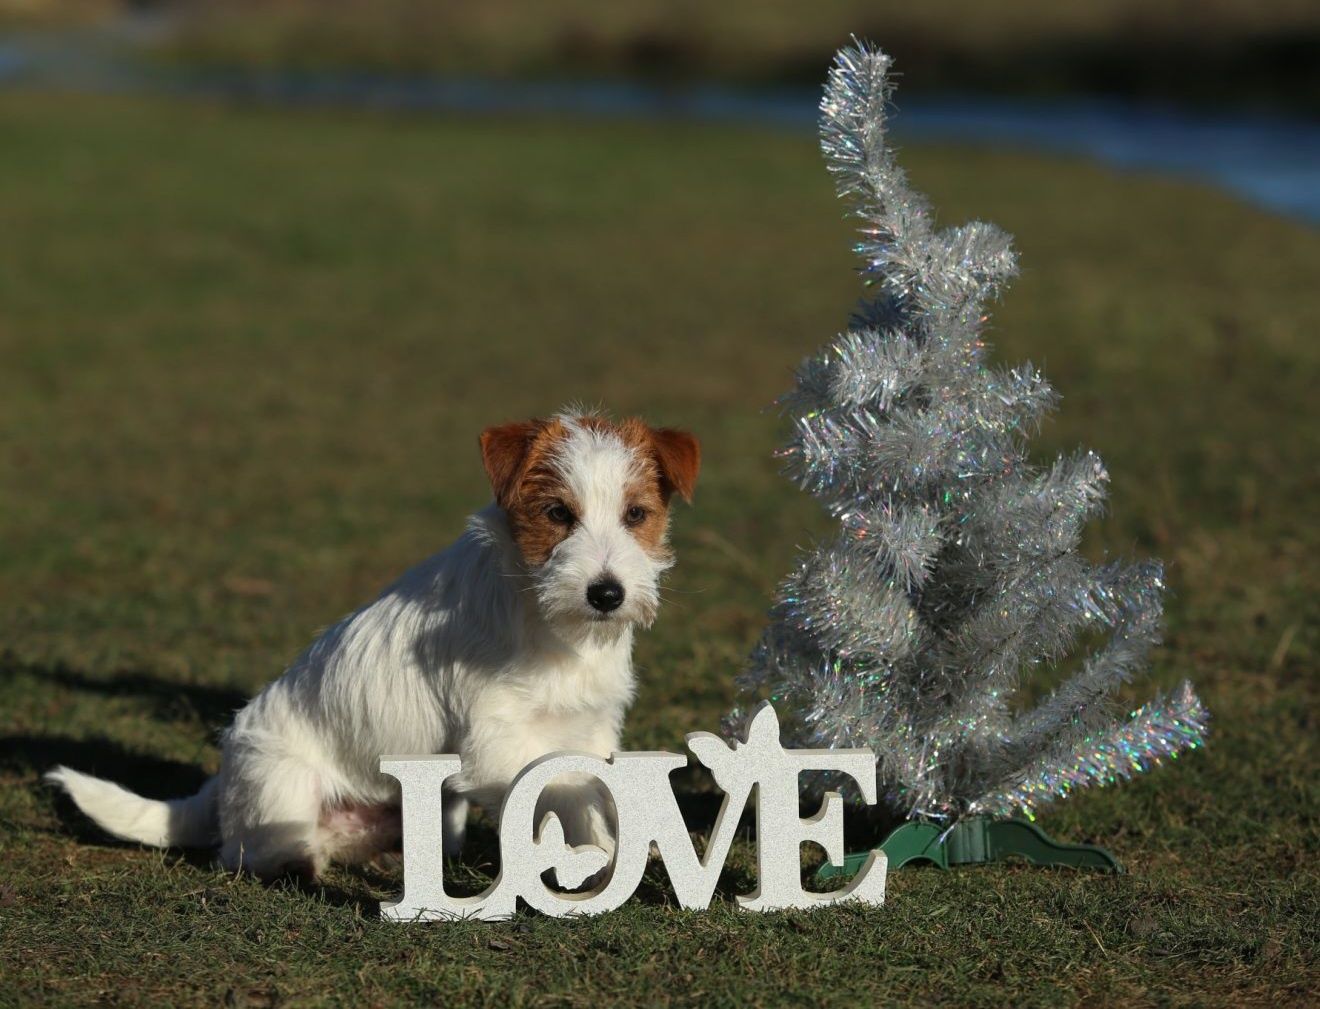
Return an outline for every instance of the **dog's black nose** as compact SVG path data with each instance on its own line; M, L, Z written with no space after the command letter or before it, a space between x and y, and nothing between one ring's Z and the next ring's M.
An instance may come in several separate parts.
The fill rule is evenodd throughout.
M602 613L608 613L618 608L623 602L625 593L623 587L617 580L607 577L595 582L588 586L586 593L587 600L594 609Z

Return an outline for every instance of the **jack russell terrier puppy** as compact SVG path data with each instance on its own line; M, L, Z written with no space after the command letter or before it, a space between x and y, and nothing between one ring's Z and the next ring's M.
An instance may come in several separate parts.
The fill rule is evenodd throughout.
M310 881L331 861L358 862L400 841L398 784L377 770L382 753L458 753L464 763L446 807L446 855L461 848L469 802L495 813L515 775L532 760L556 750L578 750L607 757L618 748L622 719L635 691L631 655L634 627L650 625L659 607L659 577L674 561L667 542L668 508L674 494L690 501L699 467L699 442L684 431L570 413L484 430L479 445L496 500L470 518L466 530L451 546L410 570L371 603L329 628L278 678L241 709L222 738L221 770L192 798L149 800L106 781L60 766L48 774L94 822L115 837L156 846L219 847L222 866L268 879L289 875ZM543 793L543 809L558 814L568 843L614 848L608 799L588 780L562 780Z

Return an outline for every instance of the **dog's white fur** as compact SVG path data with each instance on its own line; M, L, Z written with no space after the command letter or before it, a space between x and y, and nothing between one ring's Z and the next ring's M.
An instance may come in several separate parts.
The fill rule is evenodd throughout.
M384 753L458 753L464 765L448 803L446 852L458 852L470 801L495 813L512 778L531 760L555 750L579 750L605 756L617 749L622 719L635 690L631 658L634 626L650 624L659 605L658 583L668 558L643 549L623 522L625 488L640 467L636 449L611 432L562 415L568 434L555 454L554 465L581 507L572 531L534 570L523 561L504 511L495 503L474 515L456 543L407 572L375 601L330 627L278 678L242 709L222 738L222 769L193 797L168 801L147 800L111 783L61 766L49 774L88 816L116 837L158 846L219 846L222 865L268 878L288 873L313 877L330 861L357 861L398 840L397 784L377 770ZM590 781L573 780L546 791L544 807L559 814L569 844L595 843L612 851L612 834L606 802ZM624 585L624 604L604 615L587 604L586 587L607 572Z

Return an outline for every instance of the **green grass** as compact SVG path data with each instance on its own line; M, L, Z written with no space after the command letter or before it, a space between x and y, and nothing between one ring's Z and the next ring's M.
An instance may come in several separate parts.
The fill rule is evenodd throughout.
M1110 514L1093 528L1089 549L1164 556L1171 580L1167 642L1154 659L1157 684L1193 677L1216 717L1211 745L1128 785L1081 794L1041 818L1057 838L1106 844L1130 869L1119 878L1012 867L895 873L884 909L742 916L728 902L751 884L750 849L740 842L709 914L675 911L657 874L623 910L591 921L400 927L377 921L376 904L399 889L396 865L333 873L316 894L228 878L200 858L109 843L37 782L40 771L62 760L159 796L187 790L216 768L215 729L322 626L366 599L404 566L448 541L487 495L474 444L479 428L584 398L697 430L707 453L696 505L677 514L672 601L638 649L642 688L626 732L629 746L679 748L685 731L715 727L774 586L802 544L827 528L814 503L780 479L770 453L781 433L766 404L787 385L795 361L835 332L857 292L844 222L809 138L700 128L323 115L0 95L0 970L0 1004L562 1005L669 1004L1273 1005L1314 1003L1317 988L1316 573L1317 419L1320 235L1207 191L1061 161L949 149L910 149L903 160L949 222L981 215L1016 232L1026 271L995 313L999 358L1041 362L1065 399L1038 442L1042 455L1085 443L1103 454L1114 479ZM463 870L482 871L489 832Z

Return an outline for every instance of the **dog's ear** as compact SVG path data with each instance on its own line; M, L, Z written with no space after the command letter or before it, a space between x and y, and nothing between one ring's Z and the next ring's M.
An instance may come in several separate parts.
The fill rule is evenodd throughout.
M665 498L676 491L686 502L691 500L700 466L700 446L698 440L688 432L671 428L651 429L652 449L660 471Z
M540 421L525 421L487 428L480 434L480 446L484 465L497 503L505 508L514 494L532 445L542 426Z

